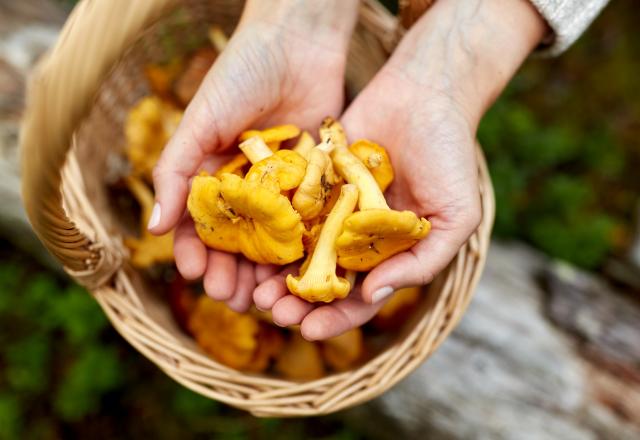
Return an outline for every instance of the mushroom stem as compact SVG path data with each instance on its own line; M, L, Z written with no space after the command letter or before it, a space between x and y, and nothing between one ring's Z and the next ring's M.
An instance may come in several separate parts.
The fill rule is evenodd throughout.
M335 272L337 262L336 239L341 234L344 221L354 210L358 197L358 191L355 185L342 185L340 196L323 226L308 267L302 277L295 277L289 274L286 280L288 288L295 294L309 301L320 301L329 302L337 298L343 298L351 291L351 286L348 280L338 277Z
M253 136L239 144L239 149L242 151L252 164L254 164L260 161L273 155L273 153L269 147L260 136Z
M361 211L372 209L390 209L374 177L364 164L345 146L341 145L336 147L332 154L333 162L338 172L348 183L356 185L359 191L359 197L358 206Z
M326 117L322 122L319 132L322 141L327 144L331 144L336 147L340 147L342 146L347 147L347 140L346 135L342 126L339 122L330 117Z
M144 231L151 215L154 202L154 195L147 185L140 179L128 176L126 179L126 184L141 208L141 223Z
M218 53L220 53L224 50L228 43L228 39L221 27L217 25L214 25L209 28L208 32L208 36L209 40Z
M322 209L325 203L326 191L322 183L323 177L331 163L329 156L317 147L312 149L309 155L304 177L292 199L292 205L300 214L303 219L306 220L316 217Z
M308 161L311 151L315 146L315 141L311 135L311 134L306 131L304 131L301 135L298 141L293 150L299 154Z
M353 185L346 185L342 186L340 196L322 228L307 273L314 272L318 273L319 269L326 272L329 268L332 272L335 272L336 258L335 241L342 230L342 225L347 216L353 212L358 195L357 188Z
M350 284L352 289L355 284L358 272L354 270L346 270L344 276L344 277Z

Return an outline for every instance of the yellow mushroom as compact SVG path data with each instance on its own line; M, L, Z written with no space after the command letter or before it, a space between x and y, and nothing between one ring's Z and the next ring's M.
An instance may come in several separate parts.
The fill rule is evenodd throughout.
M336 170L348 183L356 185L359 191L358 212L353 213L345 220L343 232L336 240L339 265L346 269L361 271L370 270L388 258L411 247L428 234L431 225L426 219L420 218L410 211L396 211L390 209L376 181L365 165L341 141L332 152L332 157Z
M349 150L364 163L375 179L382 192L384 192L392 182L394 178L394 172L388 155L385 149L379 145L371 141L365 139L361 139L349 146Z
M257 338L258 347L251 361L243 370L256 373L262 372L268 368L272 360L278 356L282 351L284 347L284 337L280 330L270 325L260 321L259 326L259 330Z
M193 311L188 320L188 327L200 347L217 361L232 368L243 369L249 367L254 360L258 349L258 340L260 328L258 320L251 315L238 313L228 308L225 303L216 301L204 295L199 298Z
M219 178L225 173L229 173L236 174L244 178L244 172L243 168L247 165L251 163L245 154L241 152L231 158L228 162L224 164L216 171L214 175ZM273 153L274 152L278 151L280 146L280 142L274 142L276 143L267 144Z
M221 178L223 174L229 173L244 177L244 173L243 168L250 162L247 158L243 153L239 153L231 158L231 159L216 170L214 176L218 178Z
M187 204L188 209L195 223L196 231L203 242L211 248L234 253L240 252L252 261L263 264L270 263L282 265L295 261L303 256L302 236L305 230L298 213L294 210L286 197L257 182L247 181L234 174L224 174L221 179L211 176L196 176L193 180Z
M152 96L143 98L130 110L125 123L126 153L131 164L135 175L141 175L150 182L152 179L152 172L164 147L176 129L182 116L182 111L157 97Z
M328 302L346 297L351 289L349 281L336 275L336 239L341 232L343 223L346 217L352 213L357 203L358 193L356 186L347 184L342 186L340 197L322 227L318 240L305 272L302 276L296 277L290 274L286 279L287 286L292 293L308 301L313 302L319 301Z
M409 316L410 312L414 310L421 297L421 289L418 287L410 287L397 290L383 306L372 320L374 326L382 330L391 330L401 325Z
M146 268L158 263L168 263L173 262L174 258L173 251L173 231L161 236L155 236L148 232L147 225L151 215L154 203L154 195L147 185L141 179L134 177L127 177L126 182L127 186L141 207L140 229L141 231L140 238L126 238L123 243L131 250L131 262L135 267L142 268Z
M184 69L184 60L180 57L172 58L169 62L162 64L148 64L144 66L144 73L152 93L161 97L164 99L174 99L172 87L176 79Z
M349 369L362 357L364 350L363 336L361 328L354 328L338 336L323 341L322 346L322 353L325 361L329 366L338 371L344 371Z
M264 141L259 136L254 136L242 142L239 146L240 149L253 165L247 173L245 178L249 182L254 182L259 183L276 191L286 191L298 187L304 176L305 170L307 163L299 154L291 150L279 150L274 153Z
M268 144L277 142L278 143L297 137L300 133L300 129L296 126L291 124L281 125L272 127L262 130L248 130L242 133L238 139L242 142L250 138L256 136L260 137L264 142Z
M309 155L311 151L316 145L315 141L311 135L311 134L304 130L300 136L296 145L291 149L301 155L305 160L309 161Z
M340 133L336 131L336 127L332 124L324 125L329 119L325 119L320 130L322 142L313 148L308 152L308 162L304 177L292 199L292 205L300 214L303 220L309 220L319 216L325 205L332 188L338 183L340 179L334 171L333 164L329 155L336 145L334 139L340 139ZM304 151L307 147L299 149Z
M311 380L320 378L325 375L325 370L320 350L317 344L307 341L300 335L299 331L292 331L291 337L278 357L275 367L276 371L286 378L294 380Z
M208 38L211 44L216 51L220 53L225 49L228 43L228 38L224 31L220 26L216 25L211 25L208 30Z

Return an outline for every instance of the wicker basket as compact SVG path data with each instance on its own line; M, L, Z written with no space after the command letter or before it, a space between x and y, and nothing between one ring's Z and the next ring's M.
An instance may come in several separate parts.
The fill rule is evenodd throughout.
M122 125L128 108L148 91L140 66L163 57L168 38L174 51L183 51L191 36L205 35L209 25L215 23L231 34L241 12L243 2L232 0L160 0L135 2L128 0L84 0L74 9L55 47L35 70L30 87L29 104L22 135L23 193L28 214L38 236L77 281L87 286L121 335L176 381L197 392L261 416L300 416L330 413L374 398L408 375L439 346L459 320L469 302L484 265L494 213L493 193L482 152L478 149L483 216L481 225L447 268L425 291L424 300L395 342L357 369L304 383L236 372L209 359L175 324L165 302L128 263L122 243L123 225L107 194L109 162L122 142ZM353 38L347 72L348 91L355 95L385 61L402 32L398 20L373 0L362 2L359 23ZM409 25L432 1L403 2L403 24Z

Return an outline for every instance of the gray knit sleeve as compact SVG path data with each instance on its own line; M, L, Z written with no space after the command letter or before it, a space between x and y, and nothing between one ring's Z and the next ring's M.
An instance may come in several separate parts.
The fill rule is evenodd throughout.
M555 55L560 53L566 49L582 34L609 1L610 0L530 0L540 13L547 21L553 33L547 41L547 45L541 48L546 54Z

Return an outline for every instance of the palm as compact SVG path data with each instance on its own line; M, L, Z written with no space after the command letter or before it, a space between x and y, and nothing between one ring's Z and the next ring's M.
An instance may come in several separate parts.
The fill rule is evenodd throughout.
M218 91L216 95L225 94L225 103L234 114L234 125L257 127L286 123L291 123L309 130L315 129L325 115L338 115L343 103L343 73L345 61L343 54L299 36L280 31L276 32L267 25L250 27L233 37L228 47L214 68L222 72L228 80L227 90L220 90L221 85L214 83L221 78L211 73L202 88L210 87ZM264 35L274 35L270 39Z
M344 116L344 124L352 139L364 137L374 140L387 148L396 174L394 182L385 194L392 208L410 210L430 218L434 228L445 225L453 215L461 215L477 198L476 172L475 157L472 152L473 142L473 129L448 98L440 94L427 93L421 96L417 95L413 84L404 83L401 79L388 74L379 76L355 102ZM394 94L377 92L394 89Z

